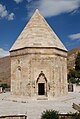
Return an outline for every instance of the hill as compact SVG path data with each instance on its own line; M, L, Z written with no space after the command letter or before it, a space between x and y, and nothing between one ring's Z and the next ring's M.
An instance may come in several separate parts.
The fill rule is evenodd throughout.
M80 53L80 47L76 48L75 48L69 51L68 52L68 63L67 61L68 65L68 72L70 69L74 69L75 67L75 60L78 53L79 51Z
M6 56L8 57L0 58L0 83L7 83L8 86L10 86L10 80L11 74L10 76L11 70L11 65L10 56Z

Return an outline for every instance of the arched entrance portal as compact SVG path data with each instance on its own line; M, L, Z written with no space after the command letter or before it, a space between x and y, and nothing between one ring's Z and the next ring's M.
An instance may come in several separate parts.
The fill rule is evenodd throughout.
M45 83L38 83L38 95L45 95Z
M39 96L43 95L47 96L47 80L44 73L43 72L42 70L38 77L36 82L37 84L37 95L41 95Z

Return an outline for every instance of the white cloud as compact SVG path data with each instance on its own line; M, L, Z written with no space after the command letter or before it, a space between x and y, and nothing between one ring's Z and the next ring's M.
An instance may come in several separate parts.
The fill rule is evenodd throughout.
M80 0L40 0L42 1L39 0L39 3L38 8L45 17L55 16L63 13L67 13L72 12L80 7L79 5L80 5L80 4L79 4ZM34 2L35 0L32 1ZM34 5L35 7L35 4ZM33 6L32 7L33 9Z
M73 40L77 40L80 41L80 33L76 33L78 34L73 34L69 35L69 38Z
M15 13L12 13L8 15L8 20L13 20L15 15L13 14Z
M9 51L6 51L1 48L0 49L0 58L3 57L11 55L9 53Z
M14 13L9 13L6 8L6 7L1 4L0 5L0 19L5 18L9 20L13 20L14 18Z
M27 0L27 2L31 2L33 0Z
M8 14L8 10L7 12L6 7L1 4L0 5L0 18L3 18L7 16Z
M24 0L14 0L18 5L20 3Z

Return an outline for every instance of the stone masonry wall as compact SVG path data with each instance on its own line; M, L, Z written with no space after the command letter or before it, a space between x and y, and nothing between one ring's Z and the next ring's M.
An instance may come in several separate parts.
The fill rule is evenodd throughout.
M53 98L55 96L59 96L63 95L67 93L67 65L66 52L61 52L57 50L55 50L55 53L53 49L34 49L35 50L27 49L23 49L23 51L19 51L13 52L11 54L11 90L12 94L20 96L25 96L34 98L38 97L38 90L36 81L40 74L42 70L47 80L46 90L48 99L49 98ZM23 53L25 54L22 54Z

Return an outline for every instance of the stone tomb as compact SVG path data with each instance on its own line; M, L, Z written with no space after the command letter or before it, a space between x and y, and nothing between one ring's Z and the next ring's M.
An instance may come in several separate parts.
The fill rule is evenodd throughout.
M54 32L50 27L46 21L40 13L39 10L36 10L35 12L28 23L23 30L16 41L15 42L10 50L11 62L11 92L13 95L20 96L26 96L26 98L37 99L41 98L44 99L44 98L51 99L57 96L59 96L67 94L68 91L67 86L67 51L66 49L60 40Z

